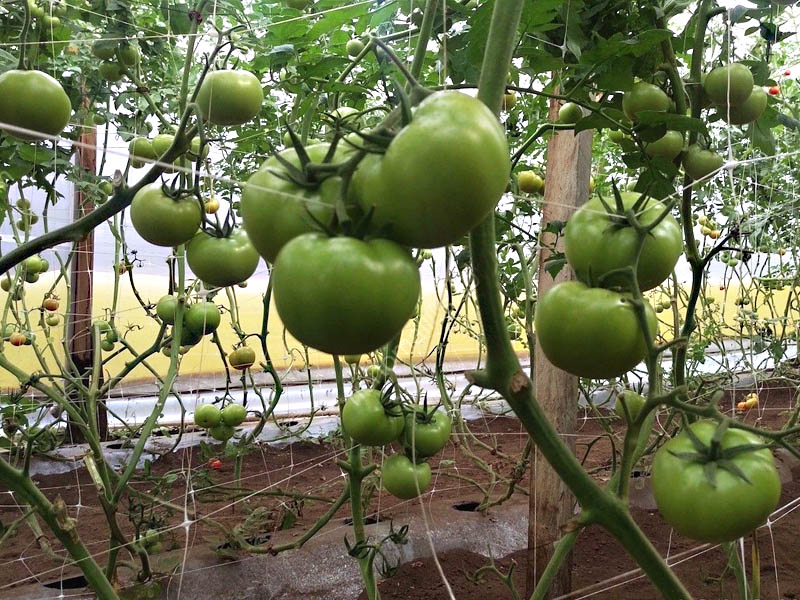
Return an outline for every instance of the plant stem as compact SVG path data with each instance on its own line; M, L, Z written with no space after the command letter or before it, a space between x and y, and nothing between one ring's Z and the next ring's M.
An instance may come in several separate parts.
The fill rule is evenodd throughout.
M67 516L67 507L59 496L55 502L50 502L31 480L20 471L12 467L4 460L0 460L0 480L15 492L21 495L26 502L30 504L47 524L64 546L72 560L81 570L89 586L101 600L119 600L116 591L92 557L78 535L75 520Z
M423 19L421 24L410 72L415 79L418 79L421 73L427 48L428 42L432 32L435 14L439 0L426 0L426 4L424 8Z
M476 285L476 294L487 343L487 361L485 371L470 373L469 378L472 382L497 391L507 400L547 461L561 477L585 510L589 512L627 549L667 600L684 600L691 597L635 523L623 502L610 493L599 488L585 471L554 429L533 396L532 382L523 372L509 339L498 288L494 217L490 216L470 234L472 264ZM517 38L517 30L524 0L496 0L479 85L478 97L497 115L500 111L506 80L506 73Z
M562 564L574 546L580 532L579 528L564 535L556 544L555 550L548 563L541 575L533 592L530 597L530 600L545 600L547 591L553 578L560 569Z

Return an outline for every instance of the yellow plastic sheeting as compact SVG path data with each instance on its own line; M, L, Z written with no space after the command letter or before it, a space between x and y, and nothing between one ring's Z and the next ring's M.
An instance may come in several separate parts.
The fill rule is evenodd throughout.
M55 272L44 274L36 284L25 284L25 301L36 343L45 362L44 367L31 346L14 347L6 342L4 349L6 357L27 373L42 371L57 372L54 359L47 347L46 331L41 326L39 309L44 295L55 279ZM419 321L410 321L403 333L399 354L402 360L420 361L432 352L438 343L444 311L433 290L426 290ZM120 283L119 303L113 320L117 329L140 352L150 347L158 328L158 322L147 317L135 298L126 277ZM270 315L268 345L272 358L279 371L306 366L303 347L284 331L273 305ZM479 323L471 303L467 312L460 315L465 324L457 326L450 335L447 348L447 360L477 360ZM261 329L265 280L258 278L245 288L234 288L241 327L246 333L258 333ZM184 377L223 371L223 366L218 351L208 335L181 359L180 374ZM720 313L728 328L722 334L734 335L739 328L734 319L739 308L735 303L739 288L732 284L721 291L718 286L710 286L706 295L715 298L718 309L712 319L718 323ZM113 292L113 275L109 273L96 273L93 304L95 317L109 319ZM165 277L160 276L136 275L137 289L143 299L154 303L167 292ZM50 329L50 340L59 357L63 361L63 313L67 309L66 288L62 285L56 290L61 299L61 325ZM218 331L225 351L229 352L238 339L233 330L230 313L225 313ZM134 357L128 353L123 353L105 365L106 376L114 376ZM309 349L308 362L313 367L331 366L332 356ZM165 374L170 360L159 352L148 359L148 363L158 374ZM789 292L788 288L774 293L772 304L776 314L783 314ZM672 310L659 313L661 335L671 338ZM141 364L128 376L127 380L153 379L153 375ZM13 376L3 370L0 374L0 386L11 387L18 385ZM761 318L771 317L769 306L762 303L757 311ZM228 307L227 295L223 292L215 296L215 303ZM256 349L257 361L264 360L255 337L247 342ZM657 291L648 295L653 303L667 297ZM525 351L524 345L516 341L517 351ZM782 331L781 326L772 324L776 334ZM800 315L790 313L789 317L794 322ZM701 320L710 320L701 310ZM0 297L4 303L7 295L3 293Z

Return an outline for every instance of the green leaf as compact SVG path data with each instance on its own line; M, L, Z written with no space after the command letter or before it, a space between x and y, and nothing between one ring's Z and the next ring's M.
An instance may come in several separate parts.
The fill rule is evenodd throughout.
M544 266L546 270L554 279L558 274L567 264L565 256L563 253L559 252L547 259Z

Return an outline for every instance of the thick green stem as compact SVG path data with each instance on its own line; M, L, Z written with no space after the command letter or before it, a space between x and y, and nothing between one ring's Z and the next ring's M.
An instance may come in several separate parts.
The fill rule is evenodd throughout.
M412 64L410 70L411 75L417 80L421 73L428 44L433 28L434 19L439 0L426 0L426 4L424 8L423 19L420 28Z
M670 600L684 600L691 597L635 523L623 502L615 496L599 488L585 471L554 429L533 396L532 382L523 372L509 340L498 287L494 219L492 214L470 234L472 265L476 286L476 294L487 342L487 366L485 371L470 374L472 382L497 391L507 400L547 461L566 483L584 509L590 512L630 553L661 592L663 597ZM518 24L524 0L496 0L477 96L498 115L506 82L506 73L516 41Z
M62 499L58 498L52 504L35 485L31 479L27 477L20 471L12 467L4 460L0 460L0 479L12 490L20 495L28 503L35 508L37 513L47 524L64 546L72 560L81 570L89 586L101 600L118 600L117 593L113 587L78 536L75 520L67 515L67 508Z
M533 592L530 597L530 600L544 600L551 582L553 578L560 569L564 561L574 546L580 532L580 528L566 534L560 539L556 545L555 550L548 563L541 575Z

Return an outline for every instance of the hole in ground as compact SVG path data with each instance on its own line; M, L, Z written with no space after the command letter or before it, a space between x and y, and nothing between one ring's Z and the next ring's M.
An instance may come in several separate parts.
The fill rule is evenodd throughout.
M80 575L56 581L49 583L43 584L44 587L52 589L78 589L87 587L87 581L83 575Z
M455 510L467 512L474 512L480 505L480 503L476 501L465 501L458 503L454 504L453 507Z
M369 525L378 523L379 519L374 515L369 515L364 520L364 524ZM346 525L352 525L353 519L348 517L343 520Z
M245 538L245 541L249 544L253 546L263 545L271 539L271 534L264 534L264 535L252 537ZM230 549L234 546L229 542L226 542L216 547L216 550Z
M299 425L299 421L293 420L289 421L284 421L279 424L283 427L291 427Z

